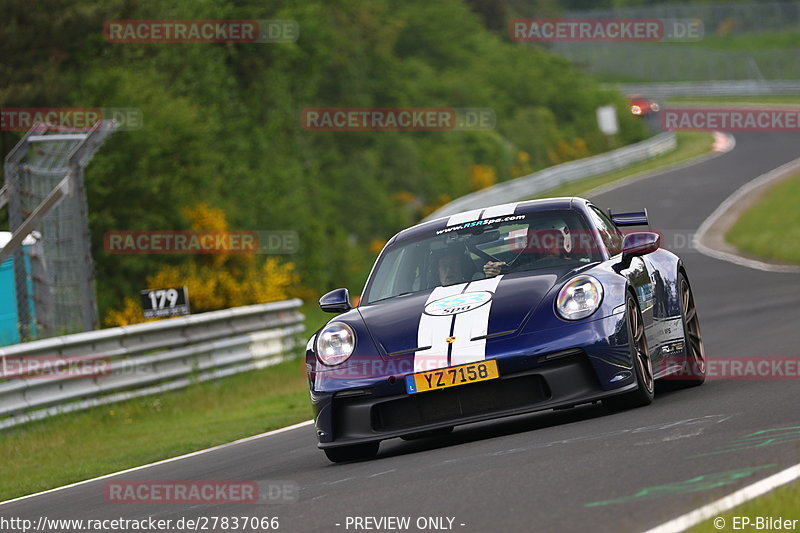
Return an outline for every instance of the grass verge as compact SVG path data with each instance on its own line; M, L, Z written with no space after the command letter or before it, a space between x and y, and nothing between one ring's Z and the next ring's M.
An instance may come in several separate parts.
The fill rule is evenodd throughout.
M768 189L757 204L746 210L725 235L726 240L740 250L751 255L786 262L800 264L800 211L797 207L800 203L800 173Z
M671 97L666 99L666 104L716 105L731 104L748 104L752 106L759 106L773 104L800 105L800 95L765 95L761 96L730 96L708 97Z
M713 33L704 34L702 41L688 41L683 45L724 51L745 51L749 52L762 51L781 51L790 53L800 46L800 33L794 32L780 32L776 31L767 33L758 32L737 34L720 35Z
M699 524L687 531L691 533L707 533L734 530L734 517L748 517L751 521L751 525L744 527L738 527L739 530L755 531L756 517L770 517L776 519L780 517L784 519L800 519L800 514L797 513L797 504L800 500L800 482L796 482L779 488L771 492L735 508L728 512L719 515L724 521L723 528L714 527L714 518ZM772 531L772 528L760 528L760 530ZM788 528L789 532L796 528Z
M713 136L707 132L676 132L677 148L670 152L616 171L611 172L559 186L532 197L529 199L564 196L575 196L604 185L625 179L637 177L658 170L684 163L709 153L713 144Z
M4 430L0 434L0 455L3 459L3 474L0 478L0 501L187 453L307 420L313 416L309 400L303 360L299 358L267 368L236 375L215 381L196 384L184 389L66 414ZM302 310L306 316L307 334L313 332L328 319L316 306L306 305Z

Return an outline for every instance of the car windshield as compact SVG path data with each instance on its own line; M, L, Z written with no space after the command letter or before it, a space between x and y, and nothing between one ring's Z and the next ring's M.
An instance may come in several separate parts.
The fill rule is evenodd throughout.
M600 253L582 215L576 210L550 210L504 217L499 219L474 221L439 229L415 239L402 240L384 251L367 284L364 300L367 304L410 293L487 278L502 273L518 272L599 261Z

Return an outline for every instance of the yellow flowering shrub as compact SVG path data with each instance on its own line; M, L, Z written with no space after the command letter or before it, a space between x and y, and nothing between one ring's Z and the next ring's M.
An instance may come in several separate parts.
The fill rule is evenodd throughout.
M452 201L452 196L445 194L440 194L437 198L435 203L423 206L420 210L421 217L423 218L429 215L437 210L441 207L447 204Z
M417 197L412 193L408 191L403 190L392 194L392 199L397 203L401 205L411 204L417 201Z
M373 239L370 243L370 252L375 255L378 255L386 244L387 240L377 239Z
M553 165L559 164L563 162L562 158L559 155L556 151L551 149L547 149L547 158L550 164Z
M574 152L577 158L581 158L586 157L590 155L586 142L583 138L577 138L573 140L573 146Z
M497 182L497 177L495 169L492 166L476 164L477 165L471 165L469 169L470 179L470 187L475 191L487 188L493 185Z
M519 151L516 158L516 163L510 167L510 175L514 178L525 176L532 173L534 171L530 165L530 154L524 151Z
M143 312L140 302L133 298L125 297L122 308L118 310L111 309L106 315L103 321L104 325L109 326L122 326L145 322L153 321L158 319L144 319Z
M554 165L569 161L586 157L590 154L585 140L581 138L574 138L571 142L564 139L559 140L555 150L548 149L547 154L550 164Z
M262 263L252 254L222 254L198 254L192 262L179 265L165 265L146 280L148 289L187 286L191 312L201 312L286 299L302 292L298 287L300 281L293 262L285 262L276 257L266 257ZM224 211L209 206L205 202L182 210L194 230L226 231L228 226ZM126 298L121 309L109 311L104 319L105 326L116 326L144 322L143 313L140 303L132 298Z
M728 17L721 22L717 30L717 34L721 36L726 36L731 34L734 32L736 25L735 19L732 17Z

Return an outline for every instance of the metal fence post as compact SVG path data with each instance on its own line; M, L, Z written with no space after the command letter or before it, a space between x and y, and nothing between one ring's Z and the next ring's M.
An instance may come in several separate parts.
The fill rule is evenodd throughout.
M94 271L88 222L88 209L84 179L84 169L104 141L118 126L114 120L98 121L88 132L64 132L46 125L35 125L9 154L5 163L12 242L0 253L0 258L13 252L20 335L23 340L95 329L99 326L94 283ZM31 259L31 273L27 271L26 256L21 240L34 229L41 232L40 245ZM35 303L35 328L31 328L33 318L29 298Z

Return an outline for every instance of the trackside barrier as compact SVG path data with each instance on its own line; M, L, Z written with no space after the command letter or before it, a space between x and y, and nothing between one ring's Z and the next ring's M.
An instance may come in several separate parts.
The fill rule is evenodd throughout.
M58 414L180 388L195 382L202 382L272 365L295 356L298 336L304 332L303 315L298 311L302 300L293 300L246 306L153 322L67 335L0 348L0 394L0 429ZM23 359L34 364L51 362L60 358L68 360L96 358L104 365L104 372L91 375L63 374L15 376L12 369L18 367Z
M681 97L748 96L781 95L800 95L800 80L730 80L726 81L665 82L618 84L611 86L627 94L642 94L652 98Z
M648 159L675 149L677 145L676 136L671 132L666 132L641 142L605 153L557 165L532 174L497 184L493 186L461 197L445 205L424 219L426 221L478 208L524 200L536 194L561 185L623 168L631 164Z

